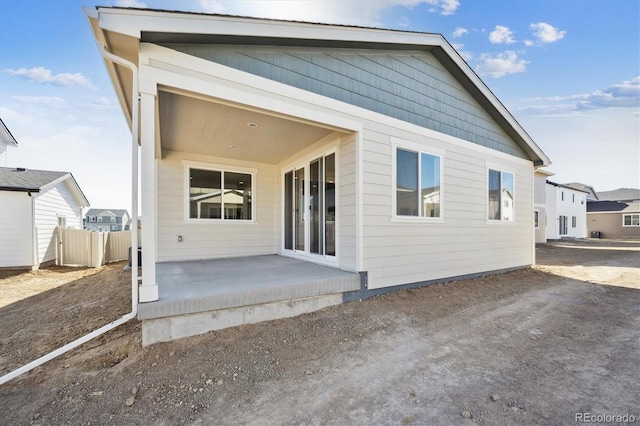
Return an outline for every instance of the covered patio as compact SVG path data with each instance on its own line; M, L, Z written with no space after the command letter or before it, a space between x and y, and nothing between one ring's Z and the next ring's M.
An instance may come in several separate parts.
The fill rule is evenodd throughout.
M302 299L359 290L361 286L359 274L277 255L254 256L196 261L158 263L156 267L157 281L159 288L159 300L151 302L139 304L138 319L144 320L185 315Z

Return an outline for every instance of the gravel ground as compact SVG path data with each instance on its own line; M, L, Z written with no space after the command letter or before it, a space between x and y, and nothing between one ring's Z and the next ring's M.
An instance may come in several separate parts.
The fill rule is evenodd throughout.
M539 266L509 273L403 291L292 318L213 332L201 336L140 348L140 325L134 320L0 387L0 425L114 424L140 425L215 424L295 425L394 424L575 424L576 414L633 416L640 423L640 327L640 243L634 242L590 240L540 245L536 249ZM117 264L95 270L62 268L19 274L3 271L0 280L0 375L5 373L128 312L130 274Z

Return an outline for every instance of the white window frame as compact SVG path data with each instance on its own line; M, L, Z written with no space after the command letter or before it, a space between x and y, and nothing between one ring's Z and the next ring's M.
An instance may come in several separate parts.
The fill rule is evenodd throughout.
M116 223L116 217L110 217L110 222L112 223Z
M256 211L257 201L256 181L257 177L257 169L226 164L200 162L183 160L183 178L184 182L183 193L183 217L184 223L213 224L253 224L257 223ZM251 219L247 220L243 219L224 219L224 209L220 218L190 218L190 206L189 202L190 186L190 169L195 169L222 172L222 179L224 179L224 172L235 173L251 174Z
M392 185L391 189L392 203L391 222L416 223L445 223L444 184L445 150L432 147L422 144L410 141L391 137L392 147ZM439 158L440 166L440 217L407 216L397 215L396 191L397 183L397 149L419 153L418 170L418 177L420 180L421 174L421 163L420 154L427 154Z
M118 230L118 226L117 224L113 224L112 226L111 224L111 231L116 231Z
M486 162L485 165L485 196L486 204L485 219L487 224L516 224L516 190L517 182L515 170L503 166ZM500 173L500 183L502 186L502 173L510 173L513 177L513 201L512 206L513 214L513 218L509 220L502 219L504 210L502 197L500 197L501 219L489 219L489 174L492 170Z
M103 222L103 218L102 216L98 216L97 219L97 223L101 223Z
M622 217L622 227L640 227L640 213L631 213L627 214L623 214ZM630 225L626 225L625 222L625 217L628 217L626 216L630 217ZM634 220L633 221L635 215L638 219L638 224L636 225L633 224Z

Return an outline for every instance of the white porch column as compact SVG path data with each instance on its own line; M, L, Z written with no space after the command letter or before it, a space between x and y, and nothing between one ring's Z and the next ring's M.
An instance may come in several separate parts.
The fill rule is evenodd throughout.
M139 289L139 299L141 303L159 300L159 292L156 277L156 235L157 213L157 188L155 151L156 139L155 130L156 109L155 93L141 93L140 106L141 175L141 208L142 212L141 235L142 259L142 283Z

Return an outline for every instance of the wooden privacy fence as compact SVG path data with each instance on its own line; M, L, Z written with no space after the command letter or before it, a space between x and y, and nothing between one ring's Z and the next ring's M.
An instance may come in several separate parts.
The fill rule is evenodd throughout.
M57 243L56 264L70 266L81 266L96 267L104 265L108 263L128 259L131 242L131 235L130 231L111 232L99 232L58 227L56 231Z

